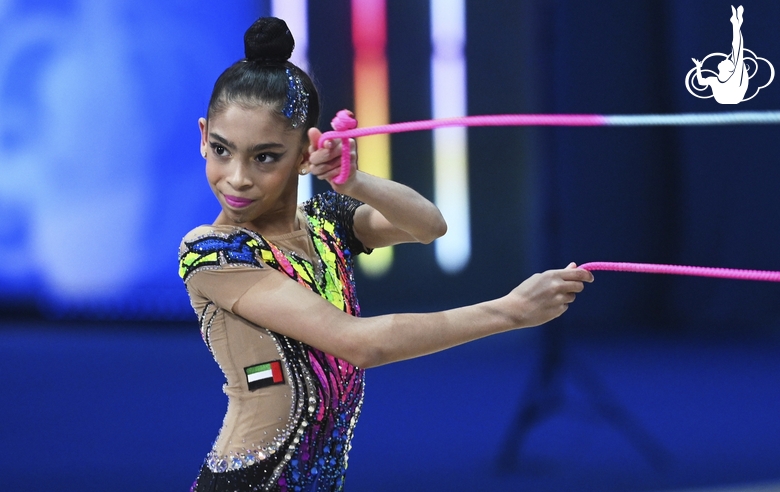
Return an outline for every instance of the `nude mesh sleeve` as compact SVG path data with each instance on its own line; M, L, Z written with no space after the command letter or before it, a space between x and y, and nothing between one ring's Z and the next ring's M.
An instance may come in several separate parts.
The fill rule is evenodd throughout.
M233 307L237 300L265 275L276 273L272 268L224 267L223 268L196 272L188 282L187 287L190 293L209 300L222 309L232 313Z

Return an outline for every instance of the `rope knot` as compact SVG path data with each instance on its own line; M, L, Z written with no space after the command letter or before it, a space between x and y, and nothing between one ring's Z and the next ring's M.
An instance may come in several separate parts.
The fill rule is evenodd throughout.
M337 113L331 122L332 127L337 131L344 131L353 129L357 127L357 121L349 110L343 109Z

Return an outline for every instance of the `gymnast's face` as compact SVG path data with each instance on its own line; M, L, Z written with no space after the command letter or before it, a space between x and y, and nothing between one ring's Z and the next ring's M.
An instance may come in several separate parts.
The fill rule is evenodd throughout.
M206 155L206 174L211 188L223 208L216 222L237 225L260 231L264 224L289 217L289 212L296 207L298 174L308 157L301 129L291 129L287 120L265 104L249 109L236 104L232 104L206 121L203 117L199 121L201 136L201 153Z

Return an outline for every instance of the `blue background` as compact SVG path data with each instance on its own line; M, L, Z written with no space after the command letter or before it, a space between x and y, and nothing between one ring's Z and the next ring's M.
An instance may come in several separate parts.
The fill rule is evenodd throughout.
M242 54L242 31L270 6L257 2L86 0L46 1L0 0L0 313L4 322L0 334L0 490L186 490L216 434L226 405L219 371L202 344L175 266L178 241L190 228L213 219L218 209L203 176L196 121L204 112L214 79ZM443 353L369 371L366 404L351 455L348 490L660 490L780 482L779 372L780 292L777 284L602 272L564 316L545 327L495 337ZM357 278L364 315L447 308L502 295L531 273L575 261L631 261L780 270L777 254L780 174L776 125L688 128L476 128L469 131L473 257L466 270L452 277L437 269L431 246L409 245L397 249L395 268L382 279ZM729 2L694 0L468 2L467 6L468 114L540 112L622 114L779 109L777 80L751 100L732 108L690 96L683 83L692 59L730 50ZM430 119L429 14L425 1L388 1L391 121ZM310 4L310 67L323 92L323 122L352 102L351 46L347 0ZM421 132L393 136L394 177L432 197L431 134ZM780 4L767 0L745 3L744 45L776 65L780 62Z

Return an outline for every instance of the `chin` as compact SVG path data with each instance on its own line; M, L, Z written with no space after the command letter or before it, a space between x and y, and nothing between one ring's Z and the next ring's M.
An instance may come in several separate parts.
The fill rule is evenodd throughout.
M230 220L234 223L238 225L239 224L243 224L247 223L251 221L251 217L250 217L246 215L238 215L232 214L234 215L229 216Z

